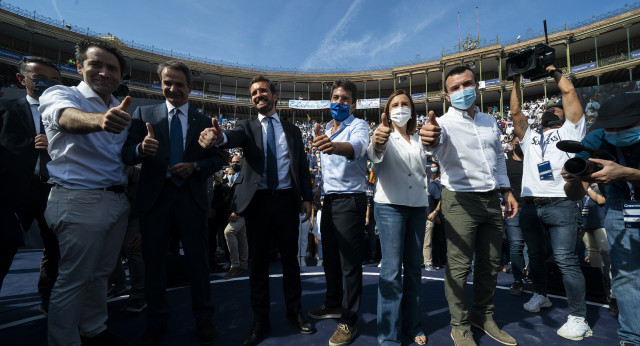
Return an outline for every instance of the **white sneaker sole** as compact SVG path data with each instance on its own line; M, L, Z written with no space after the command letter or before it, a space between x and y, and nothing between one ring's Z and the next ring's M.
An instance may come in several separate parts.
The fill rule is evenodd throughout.
M540 308L550 308L552 307L552 303L550 301L548 304L545 302L536 309L529 309L525 306L523 306L524 310L531 312L538 312L542 309Z
M589 337L593 336L593 333L591 329L588 329L582 336L574 337L566 336L562 335L558 332L557 331L557 335L566 339L572 340L575 341L580 341L584 339L585 337Z

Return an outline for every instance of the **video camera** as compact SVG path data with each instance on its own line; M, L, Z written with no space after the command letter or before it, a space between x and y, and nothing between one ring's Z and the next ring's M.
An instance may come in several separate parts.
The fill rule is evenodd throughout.
M507 72L507 80L513 80L513 77L517 75L521 75L531 80L535 80L549 76L546 72L546 67L554 63L555 59L555 48L548 45L548 41L546 20L544 20L545 43L540 43L536 45L525 48L516 53L510 53L506 62Z
M603 165L598 163L594 163L583 158L575 157L566 161L564 165L564 169L569 175L578 176L585 176L596 172L602 169ZM584 147L581 142L570 140L561 140L556 145L557 148L563 151L571 153L578 153L584 151L588 152L592 158L602 159L604 160L615 161L615 157L606 152L606 151Z

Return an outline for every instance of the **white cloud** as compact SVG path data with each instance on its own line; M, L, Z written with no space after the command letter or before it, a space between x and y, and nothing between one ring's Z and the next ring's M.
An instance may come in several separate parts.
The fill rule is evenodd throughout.
M54 9L60 20L62 20L64 19L61 13L58 8L56 0L52 0L52 5Z

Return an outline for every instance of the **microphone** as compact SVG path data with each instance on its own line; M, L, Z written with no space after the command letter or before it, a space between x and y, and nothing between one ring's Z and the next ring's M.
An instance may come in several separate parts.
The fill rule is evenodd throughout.
M557 148L563 151L571 153L579 153L583 151L587 152L590 156L590 157L604 160L615 161L615 157L605 151L597 149L593 149L585 147L581 142L572 140L560 140L556 145Z

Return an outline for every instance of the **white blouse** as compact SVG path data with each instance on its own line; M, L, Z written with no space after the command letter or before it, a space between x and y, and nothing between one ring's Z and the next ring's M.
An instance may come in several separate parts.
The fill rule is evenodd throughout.
M428 180L426 169L428 163L425 149L417 132L410 137L410 144L396 131L391 132L384 153L375 152L375 142L371 140L367 150L369 158L375 165L375 171L376 185L374 199L376 203L392 204L415 207L428 206L428 194L427 190Z

